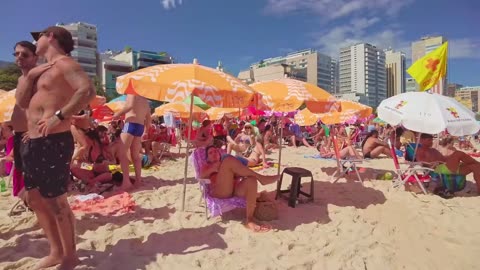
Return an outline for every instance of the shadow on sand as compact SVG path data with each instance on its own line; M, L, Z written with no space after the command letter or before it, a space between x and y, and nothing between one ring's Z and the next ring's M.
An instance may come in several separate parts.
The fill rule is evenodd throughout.
M150 235L145 239L136 238L119 240L116 244L107 246L105 251L80 250L79 253L80 258L87 258L82 260L82 265L92 266L96 269L102 269L102 264L111 265L113 261L115 265L121 265L123 269L145 269L151 262L155 262L158 255L166 256L172 254L184 255L201 251L215 249L227 249L227 244L220 235L225 234L226 229L217 224L213 224L205 227L197 228L186 228L167 232L160 234L155 233ZM95 260L89 259L94 257Z
M295 230L296 227L303 224L316 223L325 224L331 221L328 210L328 205L335 205L341 207L354 207L360 209L364 209L371 205L381 204L385 203L386 198L381 191L365 186L358 182L336 183L331 183L327 181L314 181L314 202L296 204L296 208L292 208L287 205L287 200L278 198L277 202L280 219L270 223L277 229L282 230ZM302 181L302 190L308 193L310 192L310 184ZM275 198L275 190L268 194L270 198Z

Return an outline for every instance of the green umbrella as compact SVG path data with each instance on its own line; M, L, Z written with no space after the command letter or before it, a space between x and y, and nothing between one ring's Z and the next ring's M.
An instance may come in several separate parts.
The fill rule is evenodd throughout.
M205 110L210 108L210 106L209 106L198 97L196 96L194 96L194 105L195 105ZM190 96L189 96L182 102L189 104L190 104Z
M374 123L385 124L387 123L381 119L377 117L373 120Z

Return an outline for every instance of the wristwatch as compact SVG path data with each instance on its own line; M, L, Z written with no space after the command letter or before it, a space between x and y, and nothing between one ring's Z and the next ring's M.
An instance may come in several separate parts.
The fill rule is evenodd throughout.
M61 110L57 110L55 113L55 115L59 120L63 121L65 119L63 115L62 114Z

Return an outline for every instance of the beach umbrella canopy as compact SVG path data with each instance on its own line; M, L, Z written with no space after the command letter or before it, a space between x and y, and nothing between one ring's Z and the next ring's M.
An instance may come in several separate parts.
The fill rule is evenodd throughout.
M273 111L280 112L289 112L297 110L301 105L305 103L307 107L311 112L318 113L322 113L330 111L333 105L336 105L336 99L331 94L315 85L305 82L288 78L281 79L254 83L250 85L260 96L258 99L257 103L263 104Z
M106 104L105 104L92 109L92 118L101 122L109 121L112 120L113 114L114 116L114 111Z
M210 120L214 120L212 121L218 120L225 116L229 118L241 117L240 116L240 114L239 109L233 108L222 108L212 107L205 111L207 114Z
M172 113L174 117L178 118L187 119L190 117L190 105L183 102L178 102L174 103L168 103L155 108L154 113L154 115L158 116L162 116L166 114L167 113ZM193 117L198 120L198 119L202 119L206 118L207 114L204 110L197 106L193 105Z
M457 136L462 136L474 134L480 130L480 126L476 120L474 113L452 98L433 93L421 92L408 92L394 96L382 101L377 109L379 118L391 125L401 125L410 130L422 133L431 134L437 134L446 130L452 135Z
M160 101L175 102L182 102L189 96L191 97L190 108L192 108L194 101L192 100L195 95L211 107L242 108L248 106L253 99L254 91L237 78L220 71L194 63L195 64L169 64L152 66L129 73L117 78L116 87L118 93L123 94L134 94L142 96L146 98ZM182 210L184 210L186 191L186 182L188 170L188 158L186 158L183 186ZM193 117L193 109L191 109L188 127L189 130L187 138L190 138L191 128L191 124ZM187 154L189 149L189 144L187 143Z
M106 103L106 98L104 96L100 96L98 95L90 102L90 106L93 110L94 109L103 105Z
M355 123L358 119L362 118L366 118L370 116L373 110L371 107L362 104L357 102L346 100L339 100L341 110L336 110L326 113L319 114L321 121L325 124L331 125L332 124L341 124L346 123L351 124Z
M153 66L138 70L119 77L116 84L117 92L121 94L137 94L146 98L160 101L177 102L182 102L189 96L193 95L198 97L207 104L212 107L221 107L240 108L248 106L253 96L254 92L251 88L243 83L238 79L221 71L196 64L167 64Z
M9 91L7 91L0 93L0 123L10 121L12 116L16 101L15 97L16 89Z
M106 106L112 110L115 113L119 111L124 108L126 101L115 101L113 100L109 102L104 105Z
M321 115L312 113L307 107L299 112L294 116L295 123L296 123L300 126L310 126L316 124L320 118L320 116Z
M204 102L198 97L194 96L193 99L193 104L198 107L199 107L204 110L206 110L210 108L210 106ZM187 104L190 104L191 97L189 95L183 102Z

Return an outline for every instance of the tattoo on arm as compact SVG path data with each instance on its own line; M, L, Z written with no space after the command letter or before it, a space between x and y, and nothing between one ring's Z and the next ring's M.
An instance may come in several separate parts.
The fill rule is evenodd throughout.
M85 108L88 104L95 96L95 92L92 84L90 80L86 74L78 64L73 67L67 66L68 69L64 76L66 80L74 90L74 94L70 100L62 109L62 113L65 117L69 117L79 112L80 110Z

